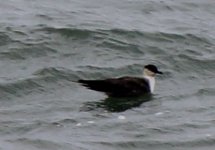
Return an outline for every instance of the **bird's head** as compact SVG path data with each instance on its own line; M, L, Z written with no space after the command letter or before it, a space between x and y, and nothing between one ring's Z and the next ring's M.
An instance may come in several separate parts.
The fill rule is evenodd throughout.
M156 74L164 74L162 72L158 70L156 66L151 64L147 64L149 65L144 66L144 73L143 71L144 75L145 76L155 77Z

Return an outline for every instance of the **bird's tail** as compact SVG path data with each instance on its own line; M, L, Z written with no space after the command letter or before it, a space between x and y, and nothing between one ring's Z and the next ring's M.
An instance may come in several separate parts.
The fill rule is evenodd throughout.
M105 92L106 90L105 80L78 80L78 82L82 84L84 86L90 89L94 90L101 91Z

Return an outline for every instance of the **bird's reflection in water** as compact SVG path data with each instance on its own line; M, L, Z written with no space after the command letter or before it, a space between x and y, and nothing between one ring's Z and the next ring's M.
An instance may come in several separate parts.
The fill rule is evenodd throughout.
M131 108L140 106L143 103L152 100L152 96L149 94L150 95L146 95L139 97L135 97L121 98L109 97L101 101L93 102L88 102L84 103L84 104L81 110L84 111L88 111L99 110L103 109L110 112L122 112L126 110L131 109Z

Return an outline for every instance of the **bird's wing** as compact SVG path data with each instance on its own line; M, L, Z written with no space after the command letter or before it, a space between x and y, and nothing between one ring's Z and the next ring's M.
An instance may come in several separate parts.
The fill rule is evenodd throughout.
M130 77L123 77L119 78L114 78L102 80L79 80L79 83L83 83L82 84L90 89L107 93L109 95L116 95L114 96L121 95L135 95L143 93L147 93L150 91L149 88L147 80L143 79L144 78Z
M132 95L137 95L143 93L148 93L150 91L148 82L147 80L143 78L131 77L120 77L122 78L115 79L116 81L115 80L116 87L118 84L118 88L121 88L121 92L125 92Z

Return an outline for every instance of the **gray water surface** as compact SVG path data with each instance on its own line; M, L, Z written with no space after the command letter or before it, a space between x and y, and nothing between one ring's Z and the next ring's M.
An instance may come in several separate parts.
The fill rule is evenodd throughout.
M111 150L115 149L166 150L214 150L215 144L215 102L214 98L215 93L215 2L211 0L165 0L161 1L157 0L128 0L118 1L110 0L106 1L90 0L86 1L70 0L9 0L1 2L0 7L0 144L0 150L72 150ZM74 82L80 79L101 79L109 77L116 77L126 75L141 76L143 66L150 63L156 64L164 72L164 76L158 76L155 93L149 97L114 100L101 93L89 90Z

